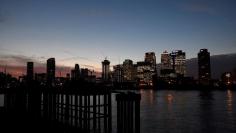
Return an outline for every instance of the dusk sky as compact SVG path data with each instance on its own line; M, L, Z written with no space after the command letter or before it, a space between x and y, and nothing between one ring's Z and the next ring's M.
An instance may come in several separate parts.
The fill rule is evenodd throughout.
M101 66L101 62L106 56L110 60L112 65L121 63L126 59L131 59L135 62L144 60L144 56L145 52L154 51L157 57L157 62L160 62L160 54L165 50L170 51L180 49L186 52L186 59L196 57L200 48L208 48L212 55L232 53L236 53L236 0L141 0L143 1L135 0L61 0L0 0L0 55L1 65L6 65L3 63L9 63L8 65L18 65L17 62L10 63L6 61L7 58L23 58L41 62L46 62L46 58L55 57L57 65L72 66L77 63L84 67L88 65L94 66L97 71Z

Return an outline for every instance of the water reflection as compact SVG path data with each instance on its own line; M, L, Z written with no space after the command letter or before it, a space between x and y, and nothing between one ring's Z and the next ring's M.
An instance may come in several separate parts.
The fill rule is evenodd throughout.
M153 105L154 97L154 95L153 90L149 90L149 95L150 93L149 98L150 104Z
M173 99L173 95L170 93L169 92L166 96L166 99L168 110L169 113L172 114L172 107ZM169 115L167 115L171 117L173 116ZM170 117L169 119L171 119ZM172 119L173 119L173 118L172 117Z
M232 91L231 90L227 90L227 110L228 114L232 114L232 103L233 99L231 98L233 98Z
M172 94L168 94L167 97L167 102L170 106L171 103L172 105L173 99L174 98Z
M141 103L141 132L144 133L207 133L236 133L236 113L235 111L236 105L233 97L236 92L234 91L177 91L163 90L159 91L151 90L139 90L142 95Z
M141 89L140 92L140 93L142 97L141 102L141 106L143 104L147 104L143 102L147 102L147 100L150 105L154 105L155 95L157 93L153 92L155 91L150 89L150 90Z
M214 117L213 103L214 101L213 95L211 91L201 91L199 95L200 99L198 100L200 100L199 105L200 106L199 111L200 129L201 132L207 132L212 133L210 132L215 132L215 128L213 128L213 122L215 118Z

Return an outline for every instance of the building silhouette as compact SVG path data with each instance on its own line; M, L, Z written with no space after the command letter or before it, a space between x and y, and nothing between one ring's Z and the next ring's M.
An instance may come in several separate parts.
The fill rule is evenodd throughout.
M41 83L45 83L47 79L47 74L45 73L35 73L35 80Z
M75 68L71 70L71 79L74 80L79 80L81 72L79 71L81 71L79 65L77 64L75 64Z
M120 83L123 82L123 65L119 65L121 64L113 66L113 81L116 82Z
M47 83L52 84L55 80L55 58L49 58L47 61Z
M106 59L102 62L102 77L103 81L108 81L110 78L110 61Z
M89 76L89 72L90 72L88 68L82 68L81 71L81 77L83 78L87 78Z
M210 54L207 49L200 49L199 53L198 54L198 71L199 83L202 84L209 84L209 82L211 78L211 73L210 58Z
M34 68L33 62L27 62L27 77L26 75L28 81L29 80L33 80L34 78L34 71L33 66Z

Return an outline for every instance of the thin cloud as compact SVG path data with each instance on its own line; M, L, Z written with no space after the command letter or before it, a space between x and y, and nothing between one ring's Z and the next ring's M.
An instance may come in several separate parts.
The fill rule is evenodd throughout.
M22 55L20 54L25 53L19 50L13 50L5 48L4 48L0 46L0 51L1 53L5 53L13 55L13 53L15 54Z
M5 65L16 66L23 66L27 63L25 62L33 61L34 61L34 60L28 57L21 55L0 55L0 58L1 64Z
M63 50L64 53L68 55L73 56L71 57L60 59L58 60L61 61L66 61L79 59L88 61L93 62L95 61L91 59L86 57L78 56L74 56L76 55L68 50Z
M76 57L71 57L58 60L61 61L66 61L73 60L80 59L88 61L93 61L87 58L88 57L75 56Z
M4 71L5 68L7 68L7 73L9 73L13 75L14 77L18 77L26 74L26 63L30 61L34 62L34 65L35 73L46 73L46 57L42 56L39 57L33 56L30 57L22 55L18 55L4 54L6 55L0 54L0 71ZM57 65L56 68L56 75L59 76L66 76L67 73L71 73L70 72L72 68L73 67ZM95 71L96 75L99 75L99 72L96 72L100 70L101 69L90 65L84 64L79 64L82 66L86 68L88 68ZM43 60L45 61L42 61Z

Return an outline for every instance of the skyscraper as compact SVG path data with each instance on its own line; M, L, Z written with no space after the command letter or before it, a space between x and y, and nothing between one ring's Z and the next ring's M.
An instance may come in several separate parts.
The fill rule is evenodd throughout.
M55 58L49 58L47 61L47 82L51 84L52 83L55 81Z
M172 69L171 64L171 58L170 54L166 51L164 51L161 55L161 69Z
M198 72L199 80L200 84L209 84L209 82L211 78L211 73L210 58L210 54L207 49L200 49L199 53L198 54Z
M113 81L115 82L119 82L117 83L123 82L123 65L119 65L121 64L113 66Z
M123 75L124 81L133 81L135 77L134 72L134 70L133 61L129 59L126 59L123 63Z
M137 77L139 82L139 86L151 86L153 85L153 81L152 83L153 80L152 78L153 76L153 70L151 66L151 63L147 62L137 62Z
M109 74L110 72L110 60L109 62L106 58L102 63L102 78L104 81L108 81L110 78Z
M186 56L185 52L184 52L181 50L175 50L177 51L172 51L171 55L170 53L171 59L172 57L171 63L173 67L174 72L178 75L185 76L186 72Z
M145 53L145 62L147 62L151 64L151 66L154 70L156 73L156 57L154 52L149 52Z
M33 70L33 62L27 62L27 80L33 80L34 71Z
M80 69L80 68L78 64L75 64L75 68L72 70L71 71L71 78L74 80L78 80L80 77L80 72L81 74Z
M163 77L167 77L171 75L169 74L173 73L173 70L171 64L171 55L166 51L164 51L161 55L161 64L160 68L161 70L160 71L160 75Z

